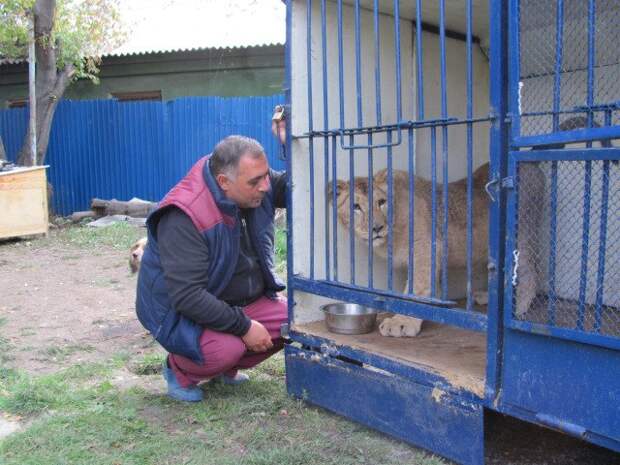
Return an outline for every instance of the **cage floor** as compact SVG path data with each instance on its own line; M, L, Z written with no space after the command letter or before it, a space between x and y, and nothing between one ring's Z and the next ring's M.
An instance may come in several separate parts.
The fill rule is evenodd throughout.
M332 340L338 345L344 345L395 360L407 365L414 366L443 377L454 386L469 391L483 398L484 391L486 360L486 335L449 326L426 321L420 334L414 338L394 338L381 336L377 328L371 333L360 335L345 335L329 332L323 320L293 325L296 331Z

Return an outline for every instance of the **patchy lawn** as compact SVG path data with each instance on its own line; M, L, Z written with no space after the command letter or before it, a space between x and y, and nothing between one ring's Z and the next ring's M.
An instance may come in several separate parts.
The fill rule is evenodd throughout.
M215 383L204 384L206 401L187 405L168 400L160 371L163 352L135 320L134 307L136 277L129 272L127 262L128 248L144 231L124 224L101 229L70 227L53 231L48 238L0 242L0 437L0 463L25 465L80 464L385 464L437 465L449 463L286 395L283 356L276 356L250 372L251 382L238 388ZM496 434L488 442L487 462L494 464L587 464L611 465L618 456L565 436L494 415L488 420ZM277 238L278 256L285 256L285 235L280 231ZM279 270L286 271L280 259Z

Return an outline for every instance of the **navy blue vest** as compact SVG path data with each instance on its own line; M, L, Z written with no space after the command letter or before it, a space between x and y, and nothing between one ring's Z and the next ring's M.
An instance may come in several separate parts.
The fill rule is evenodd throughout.
M148 243L143 255L137 285L136 312L141 323L168 352L185 356L197 362L203 361L199 343L202 327L176 311L171 304L166 289L157 241L157 225L163 211L170 206L176 206L187 214L205 239L209 252L207 291L217 297L228 285L236 267L240 244L240 231L239 210L235 203L226 198L209 169L207 156L199 160L188 173L164 198L147 219ZM273 297L285 287L273 271L274 233L274 194L272 189L265 197L260 206L252 210L248 218L247 228L257 253L265 281L266 294Z

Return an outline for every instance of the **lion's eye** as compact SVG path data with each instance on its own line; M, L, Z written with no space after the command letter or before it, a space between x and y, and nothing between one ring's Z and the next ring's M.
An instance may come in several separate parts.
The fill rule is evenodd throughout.
M378 206L381 207L384 205L385 205L386 201L385 199L379 199L377 202Z
M362 211L361 206L357 203L355 204L354 205L354 210L360 212Z

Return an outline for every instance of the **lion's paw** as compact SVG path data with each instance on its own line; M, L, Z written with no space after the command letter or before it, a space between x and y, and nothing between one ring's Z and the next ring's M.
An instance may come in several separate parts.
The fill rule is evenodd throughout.
M398 315L384 319L379 326L380 335L391 337L415 337L420 333L423 320L415 318Z

